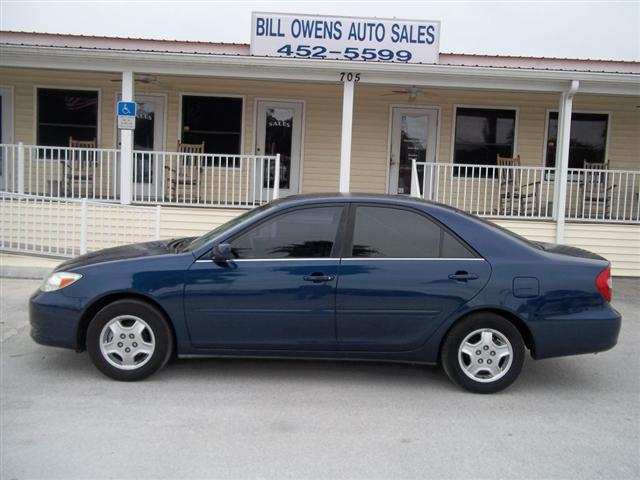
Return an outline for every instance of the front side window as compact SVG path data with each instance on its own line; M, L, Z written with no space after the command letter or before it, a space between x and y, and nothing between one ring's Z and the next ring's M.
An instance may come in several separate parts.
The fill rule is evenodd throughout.
M468 108L456 108L454 151L454 163L461 164L496 165L497 155L505 157L514 157L514 147L516 111L504 109Z
M85 90L71 90L40 88L37 92L37 144L47 146L69 146L70 138L76 140L91 141L97 139L98 111L98 92Z
M584 168L584 162L593 163L605 163L606 142L608 123L608 114L572 113L570 136L569 159L569 168ZM558 112L550 112L548 120L546 163L547 167L556 167L556 157L558 126Z
M466 246L439 225L420 214L406 210L396 208L360 206L356 211L352 249L352 257L379 258L470 258L475 257Z
M247 232L230 241L234 257L238 259L267 259L290 258L330 258L334 244L343 209L342 205L301 209L279 215L266 221Z
M182 100L182 142L188 144L205 144L204 149L206 153L228 154L236 155L241 153L242 112L243 98L183 95Z

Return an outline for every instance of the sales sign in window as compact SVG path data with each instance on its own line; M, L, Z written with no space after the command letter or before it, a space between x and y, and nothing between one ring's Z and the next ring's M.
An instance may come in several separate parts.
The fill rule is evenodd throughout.
M253 12L252 20L251 54L259 56L292 57L298 58L411 63L438 63L440 33L440 21L382 19L262 13Z

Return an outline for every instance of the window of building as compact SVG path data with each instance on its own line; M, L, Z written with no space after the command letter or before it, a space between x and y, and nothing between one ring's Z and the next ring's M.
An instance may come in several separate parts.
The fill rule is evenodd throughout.
M352 257L387 258L471 258L475 256L459 240L434 222L417 213L402 209L383 207L363 207L357 207L355 220L352 250Z
M454 151L454 163L461 164L496 165L497 155L508 157L512 157L514 153L515 125L516 121L516 111L511 109L461 108L456 108Z
M241 139L243 102L243 98L183 95L182 100L182 142L192 144L205 143L205 152L223 154L241 154Z
M582 113L572 113L569 153L569 168L583 168L584 162L597 163L604 163L606 159L606 142L608 126L608 114ZM548 119L546 162L547 167L555 167L558 127L558 112L550 112Z
M98 138L98 92L87 90L75 90L40 88L37 92L37 144L48 146L69 146L69 138L90 141Z
M298 258L319 258L330 257L335 240L343 208L342 206L332 206L301 209L280 215L263 223L238 237L230 242L236 259Z

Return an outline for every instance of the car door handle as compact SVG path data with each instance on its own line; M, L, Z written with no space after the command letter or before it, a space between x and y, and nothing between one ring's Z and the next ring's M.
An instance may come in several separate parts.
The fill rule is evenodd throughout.
M465 271L459 271L454 274L449 275L448 278L454 280L458 281L462 281L475 280L479 278L477 274L471 273L469 273Z
M308 281L315 283L329 282L335 279L335 275L326 275L322 273L318 272L314 272L313 274L307 275L303 277L303 280Z

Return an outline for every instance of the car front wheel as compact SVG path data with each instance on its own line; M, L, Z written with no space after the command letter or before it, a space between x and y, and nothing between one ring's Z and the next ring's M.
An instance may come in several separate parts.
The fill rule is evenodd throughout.
M170 357L173 347L172 335L168 325L163 316L157 309L142 301L131 299L114 301L100 310L89 325L86 342L89 355L95 366L104 374L117 380L126 381L140 380L149 376L164 366Z
M496 314L486 312L471 315L453 327L446 338L441 351L441 363L451 381L472 392L479 393L493 393L501 390L513 383L521 371L524 360L524 343L518 329L506 319Z

